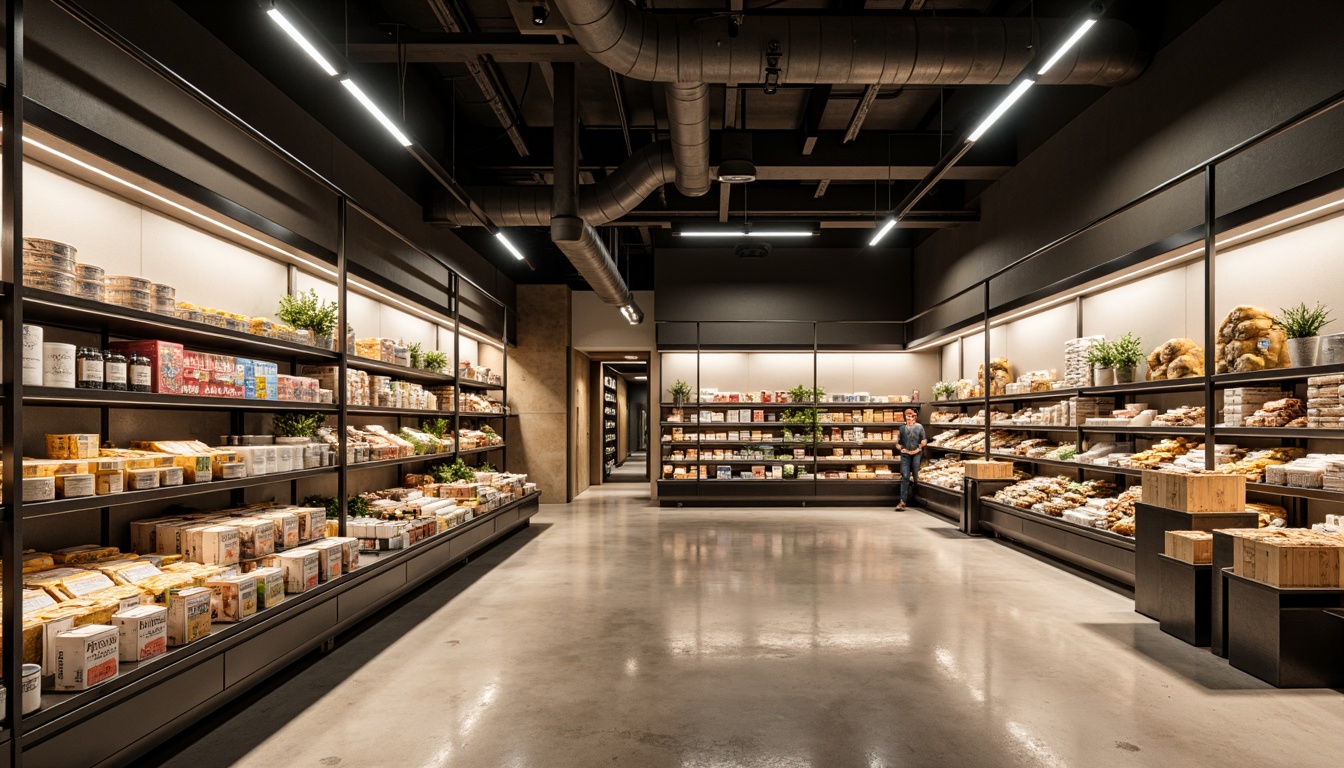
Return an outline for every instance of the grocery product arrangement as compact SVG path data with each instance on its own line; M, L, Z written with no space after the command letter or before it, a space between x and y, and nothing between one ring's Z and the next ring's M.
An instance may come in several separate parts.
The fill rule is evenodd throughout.
M669 480L741 481L758 480L887 480L900 478L896 430L903 421L903 408L881 407L896 403L916 405L913 395L874 395L868 392L832 393L800 385L788 390L726 391L703 387L695 397L687 383L678 380L668 389L674 401L664 404L662 479ZM722 408L733 403L754 406L743 408Z

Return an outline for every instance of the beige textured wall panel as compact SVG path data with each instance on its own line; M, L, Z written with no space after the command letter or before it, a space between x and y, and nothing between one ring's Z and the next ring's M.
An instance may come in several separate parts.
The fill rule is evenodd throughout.
M518 345L509 351L508 382L509 407L514 415L509 424L509 469L525 473L542 488L544 502L565 502L567 479L566 389L567 347L569 341L570 291L567 286L520 286L518 297Z

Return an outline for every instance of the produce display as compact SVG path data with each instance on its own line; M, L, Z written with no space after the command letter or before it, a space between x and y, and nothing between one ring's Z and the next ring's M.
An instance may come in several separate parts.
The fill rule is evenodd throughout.
M1203 347L1190 338L1174 338L1161 345L1147 357L1148 380L1161 380L1203 376L1205 372Z
M1290 363L1286 341L1286 333L1276 325L1274 316L1262 308L1246 305L1242 305L1232 309L1219 326L1217 337L1218 348L1216 373L1243 372L1289 367Z

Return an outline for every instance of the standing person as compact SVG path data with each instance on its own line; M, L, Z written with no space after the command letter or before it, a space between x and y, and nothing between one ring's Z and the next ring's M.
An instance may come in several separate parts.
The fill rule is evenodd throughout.
M895 509L904 510L909 499L909 489L912 473L917 480L920 467L922 452L927 442L925 430L921 424L917 423L917 412L912 408L907 408L904 413L905 423L898 428L898 445L901 455L901 483L900 502Z

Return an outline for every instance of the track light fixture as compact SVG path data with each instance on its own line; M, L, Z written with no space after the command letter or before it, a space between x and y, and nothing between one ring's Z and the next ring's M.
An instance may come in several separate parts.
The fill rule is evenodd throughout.
M339 71L327 58L279 8L273 5L265 10L267 14L327 75L334 77L339 75Z

